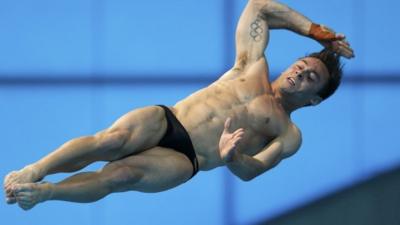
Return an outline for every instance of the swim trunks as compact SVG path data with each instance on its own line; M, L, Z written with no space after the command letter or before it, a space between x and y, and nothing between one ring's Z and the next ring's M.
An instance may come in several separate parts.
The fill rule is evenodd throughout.
M164 109L167 122L167 130L165 134L161 140L158 145L162 147L170 148L187 156L191 162L193 167L193 172L191 178L198 172L198 161L194 149L192 142L189 135L186 130L171 111L169 108L163 105L157 105Z

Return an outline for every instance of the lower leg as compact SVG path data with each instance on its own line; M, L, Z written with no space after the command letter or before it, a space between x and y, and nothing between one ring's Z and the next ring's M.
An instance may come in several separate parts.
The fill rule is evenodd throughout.
M99 200L112 192L106 180L102 176L101 172L84 172L72 176L58 183L53 185L52 190L52 197L48 200L61 200L73 202L78 202L82 203L93 202Z
M44 177L45 175L63 172L72 172L77 171L96 161L111 160L116 159L113 157L118 157L118 153L117 149L122 147L125 141L128 132L118 131L113 132L105 132L98 135L82 137L70 140L48 155L33 164L33 165L40 173ZM112 151L114 155L110 154Z
M97 201L110 193L110 189L99 178L99 172L86 172L77 174L66 179L59 183L55 184L45 182L43 183L27 183L14 185L13 192L20 207L26 210L33 208L38 203L50 200L60 200L84 203Z
M89 159L88 155L96 149L96 142L95 137L89 136L87 137L82 137L71 140L67 142L51 153L33 164L40 172L43 177L46 175L61 172L73 172L81 169L90 163Z
M120 192L134 189L132 188L142 177L138 170L122 165L116 161L105 166L101 171L95 172L86 172L77 174L67 178L60 182L55 184L47 183L34 183L16 184L13 188L13 192L21 208L25 209L29 209L33 207L38 203L50 200L59 200L83 203L94 202L104 197L113 192Z
M117 150L122 147L126 139L127 133L126 131L117 131L113 132L105 132L98 135L82 137L71 140L67 142L51 153L38 161L21 169L21 170L12 172L6 176L4 184L6 189L10 188L9 186L16 183L29 183L38 181L44 178L46 175L61 172L73 172L79 170L96 161L114 160L121 153Z
M7 199L7 203L12 204L16 202L15 198L12 194L12 186L16 184L37 182L42 179L47 175L59 172L71 172L79 170L93 162L103 160L113 160L120 155L118 148L121 148L125 141L128 132L119 130L112 132L104 132L97 135L77 138L67 142L57 149L37 162L27 166L20 170L9 173L4 180L4 187Z

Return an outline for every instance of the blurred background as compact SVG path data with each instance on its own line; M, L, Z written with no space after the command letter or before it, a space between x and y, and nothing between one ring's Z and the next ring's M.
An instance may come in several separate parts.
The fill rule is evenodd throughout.
M135 108L157 104L171 105L193 92L210 84L233 65L235 27L246 0L162 0L148 1L108 0L28 1L0 0L0 101L1 141L0 174L3 178L8 172L22 167L39 159L71 138L92 134L107 127L120 116ZM398 27L400 2L392 0L373 1L369 0L309 0L297 1L285 0L281 1L301 12L315 22L325 24L339 32L344 33L355 50L356 58L352 60L343 60L345 64L343 84L334 96L319 106L302 109L293 114L293 119L303 131L303 144L298 153L283 162L276 168L250 182L242 182L224 168L200 173L187 183L172 190L156 194L147 194L132 192L111 195L95 203L81 204L54 201L39 205L26 213L14 205L0 204L0 214L5 224L94 224L99 225L120 224L253 224L271 220L353 186L400 166L399 132L400 118L400 62L398 41L400 33ZM273 30L266 53L273 79L297 58L322 49L316 42L284 30ZM49 181L58 181L68 175L62 174L48 177ZM103 163L97 163L86 169L91 170L99 168ZM395 208L400 216L400 197ZM369 204L359 200L358 205Z

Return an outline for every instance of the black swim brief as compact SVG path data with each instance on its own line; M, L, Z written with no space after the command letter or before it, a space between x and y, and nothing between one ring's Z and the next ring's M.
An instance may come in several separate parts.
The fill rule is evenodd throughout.
M174 150L182 153L188 157L191 162L193 166L193 172L191 178L198 172L198 161L194 149L192 142L189 135L186 130L171 111L169 108L163 105L157 105L164 109L167 122L167 130L165 134L161 140L158 145L162 147L170 148Z

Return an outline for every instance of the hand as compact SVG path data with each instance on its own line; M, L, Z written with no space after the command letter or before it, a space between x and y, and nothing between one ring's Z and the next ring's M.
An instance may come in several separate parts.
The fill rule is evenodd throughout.
M338 34L334 31L331 29L323 25L313 24L312 24L310 29L309 36L313 38L326 48L327 48L335 52L340 55L349 59L355 57L354 52L350 45L346 40L346 38L344 34Z
M228 130L230 130L231 123L231 119L232 118L228 117L224 125L224 129L219 142L219 148L221 159L225 162L232 162L234 159L235 154L237 154L237 147L243 137L244 133L244 129L242 128L238 129L232 133Z

